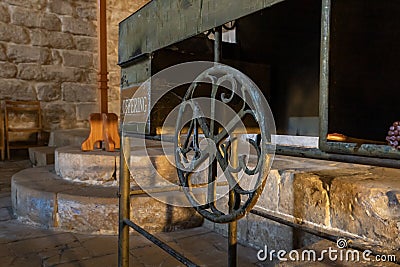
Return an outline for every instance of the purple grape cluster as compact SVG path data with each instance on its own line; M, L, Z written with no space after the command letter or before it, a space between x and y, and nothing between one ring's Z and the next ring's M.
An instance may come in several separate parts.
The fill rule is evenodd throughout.
M395 121L392 126L391 125L388 132L388 136L386 137L386 141L387 141L389 145L400 150L400 121Z

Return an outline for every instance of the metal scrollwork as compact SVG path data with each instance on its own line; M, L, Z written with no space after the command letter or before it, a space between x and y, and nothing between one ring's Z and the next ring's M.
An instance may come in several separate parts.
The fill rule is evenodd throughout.
M255 204L263 189L274 154L274 147L271 142L271 136L274 132L275 128L271 111L261 92L249 78L237 70L225 65L216 65L198 76L188 89L180 106L175 131L175 158L179 179L185 193L190 203L202 215L209 220L222 223L234 221L244 216ZM228 209L223 204L228 191L233 192L234 196L234 206ZM201 183L198 177L200 173L206 173L205 183ZM204 91L205 85L209 86L209 90ZM252 126L247 125L249 121L253 122Z
M126 87L129 86L129 82L125 73L121 76L120 86L122 87Z

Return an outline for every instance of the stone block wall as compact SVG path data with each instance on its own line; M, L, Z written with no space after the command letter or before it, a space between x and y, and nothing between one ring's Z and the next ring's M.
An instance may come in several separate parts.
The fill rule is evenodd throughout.
M97 83L97 4L97 0L2 0L0 6L0 100L41 100L44 127L48 130L88 127L88 114L99 111ZM142 6L148 0L107 0L109 85L109 111L119 114L119 69L117 65L118 23Z

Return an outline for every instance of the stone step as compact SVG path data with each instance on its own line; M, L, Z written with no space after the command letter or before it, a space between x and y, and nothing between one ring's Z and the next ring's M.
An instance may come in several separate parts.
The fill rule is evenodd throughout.
M55 156L55 147L44 146L42 147L32 147L28 148L30 161L34 167L40 167L48 165L54 164Z
M117 185L116 181L119 176L119 152L108 152L101 150L97 150L84 152L77 146L68 146L64 147L60 147L55 150L55 171L57 175L64 179L81 182L89 184L106 185Z
M12 204L14 213L19 219L35 223L48 228L55 228L75 232L97 234L116 234L118 229L118 200L117 193L119 189L115 186L99 186L77 183L63 179L56 175L53 168L49 166L26 169L13 175L11 187ZM162 202L163 196L158 196L157 200L145 194L131 196L131 217L133 221L149 231L154 232L178 230L200 226L204 220L190 207L173 207ZM166 194L165 198L172 198L172 194Z
M64 179L93 185L114 186L118 185L120 162L120 152L109 152L101 150L83 151L77 146L58 147L55 151L55 170L57 175ZM165 156L162 148L151 147L151 148L135 150L130 157L131 181L133 184L138 183L143 187L164 186L171 182L176 184L178 180L176 169L171 162L171 157Z

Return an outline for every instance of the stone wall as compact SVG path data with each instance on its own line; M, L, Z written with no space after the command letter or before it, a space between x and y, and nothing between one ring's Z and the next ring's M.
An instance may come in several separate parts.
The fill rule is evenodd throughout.
M42 109L44 126L46 130L88 127L88 114L99 111L97 83L97 4L97 0L3 0L0 5L0 100L10 99L15 100L40 100ZM109 111L119 114L119 68L117 64L118 23L143 5L148 0L107 0L108 39L109 95Z

